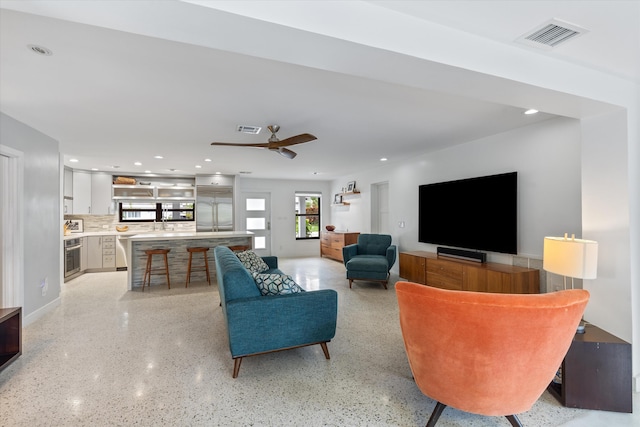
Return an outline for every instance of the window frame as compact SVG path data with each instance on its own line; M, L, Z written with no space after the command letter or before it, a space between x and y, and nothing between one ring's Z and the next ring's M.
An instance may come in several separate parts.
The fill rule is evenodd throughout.
M295 210L295 236L296 240L319 240L321 236L320 237L321 211L321 201L322 195L318 193L302 193L296 192L294 199L294 210L297 203L300 198L304 199L305 203L305 213L300 213ZM306 219L309 217L317 218L317 224L318 226L317 235L313 236L307 236L306 232L304 237L298 236L299 232L299 227L301 223L301 219L304 218L305 228L306 231ZM306 213L306 198L317 198L317 213Z
M168 222L190 222L195 221L195 201L191 201L192 205L192 208L181 208L163 209L163 204L168 203L190 203L183 201L178 202L168 201L159 201L155 203L155 208L143 209L138 208L134 209L124 208L122 204L127 202L125 201L118 202L118 219L121 223L144 222L163 222L163 212L191 212L191 218L187 217L183 219L181 218L175 219L175 218L165 220ZM155 215L153 219L147 219L135 218L129 219L123 218L123 212L155 212ZM151 206L154 202L149 202L135 201L139 203L147 203Z

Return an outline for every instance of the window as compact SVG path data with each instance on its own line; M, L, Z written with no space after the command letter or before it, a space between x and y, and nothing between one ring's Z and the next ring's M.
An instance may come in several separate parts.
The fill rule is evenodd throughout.
M123 201L119 203L119 222L139 222L184 221L194 221L194 201L184 202L165 202L161 203L151 202Z
M297 193L295 197L295 231L296 239L320 239L320 195L308 194L301 194Z

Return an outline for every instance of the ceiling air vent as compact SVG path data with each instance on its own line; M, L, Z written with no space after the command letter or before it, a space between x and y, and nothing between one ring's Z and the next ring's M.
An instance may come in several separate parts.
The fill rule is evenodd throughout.
M530 46L549 50L569 40L588 32L587 29L569 23L554 19L519 37L516 41Z
M251 134L257 134L261 131L261 127L253 126L242 125L238 125L237 127L237 131L239 132Z

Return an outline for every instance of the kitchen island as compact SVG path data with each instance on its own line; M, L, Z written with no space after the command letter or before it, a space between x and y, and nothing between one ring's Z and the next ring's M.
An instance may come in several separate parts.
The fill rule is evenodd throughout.
M184 286L186 279L188 259L187 247L201 246L212 248L207 252L210 271L213 277L215 266L213 251L214 246L223 246L244 245L253 247L254 233L245 231L229 231L227 232L169 232L145 233L126 236L120 236L125 248L128 274L127 283L130 290L142 287L147 258L145 250L162 248L169 249L168 260L171 282L176 286ZM155 276L151 279L153 284L158 284L161 280L166 286L166 280L161 276ZM160 260L158 257L154 257L154 268Z

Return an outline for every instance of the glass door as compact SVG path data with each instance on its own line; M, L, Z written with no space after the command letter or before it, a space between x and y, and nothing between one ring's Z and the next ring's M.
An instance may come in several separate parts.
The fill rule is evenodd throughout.
M271 238L270 197L270 193L243 193L242 198L245 229L254 233L254 250L258 255L263 256L271 255Z

